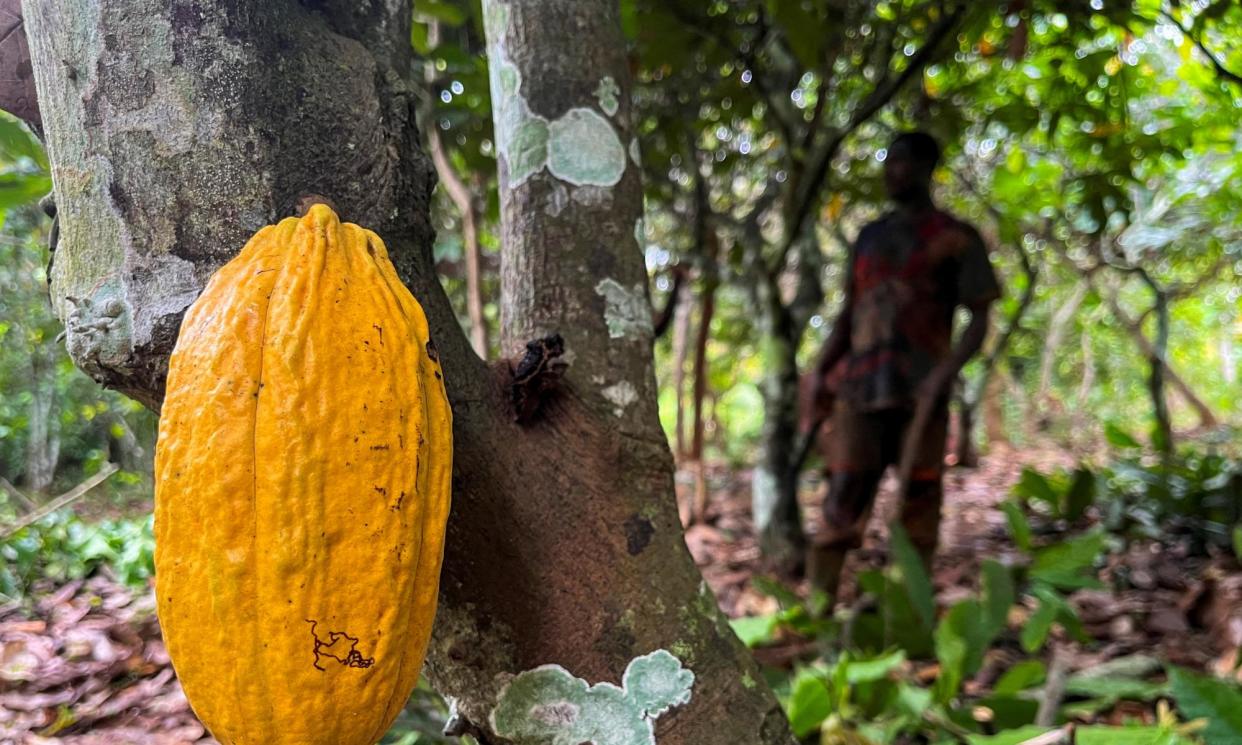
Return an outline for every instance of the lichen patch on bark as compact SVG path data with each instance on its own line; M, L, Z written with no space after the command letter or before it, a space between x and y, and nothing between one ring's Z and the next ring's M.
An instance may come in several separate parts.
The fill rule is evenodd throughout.
M626 168L626 153L613 127L603 116L588 108L573 108L549 125L548 156L548 168L552 174L563 181L578 185L612 186L619 182Z
M634 386L628 381L622 381L601 389L601 393L613 406L613 414L618 417L623 416L627 408L638 400L638 393Z
M618 97L620 90L615 80L610 76L604 76L600 81L599 86L595 89L595 94L600 107L608 116L615 116L619 109L619 104Z
M638 283L629 289L610 277L598 282L594 291L605 299L604 315L610 338L650 338L653 332L651 310L643 285Z
M560 180L573 185L613 186L621 180L626 167L626 151L615 128L605 117L589 108L576 107L551 120L533 111L522 91L522 73L510 57L505 41L510 12L507 6L494 0L485 3L492 100L497 108L495 114L497 149L506 166L509 189L516 188L546 167L550 174ZM595 93L600 109L611 116L619 110L617 82L607 75L601 82Z
M519 745L655 745L654 720L672 708L689 703L696 676L669 652L661 649L630 661L623 675L621 687L604 681L593 685L580 678L575 677L560 665L544 665L516 675L502 690L489 718L493 731Z

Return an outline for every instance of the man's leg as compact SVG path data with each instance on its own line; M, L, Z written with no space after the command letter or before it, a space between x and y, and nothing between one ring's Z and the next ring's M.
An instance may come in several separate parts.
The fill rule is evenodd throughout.
M830 481L830 489L823 505L824 529L812 547L809 559L808 573L813 586L822 590L835 599L838 592L842 570L848 552L861 546L865 529L882 471L834 471Z
M920 439L909 486L904 503L901 507L901 520L913 546L921 556L930 575L932 568L932 561L938 545L943 499L942 477L948 424L947 408L942 408L932 414Z
M923 560L930 576L932 563L938 544L943 496L943 491L940 479L911 480L901 512L901 522L913 546Z

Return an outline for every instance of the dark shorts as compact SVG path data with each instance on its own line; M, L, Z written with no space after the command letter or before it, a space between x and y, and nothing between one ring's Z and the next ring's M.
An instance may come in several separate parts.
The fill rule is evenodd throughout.
M858 411L842 400L837 400L832 413L832 434L827 454L827 467L834 473L882 472L889 465L897 465L901 456L901 449L912 414L909 409L888 409L877 411ZM947 407L941 406L932 415L920 440L911 475L911 481L935 481L941 478L944 466L944 456L948 425Z

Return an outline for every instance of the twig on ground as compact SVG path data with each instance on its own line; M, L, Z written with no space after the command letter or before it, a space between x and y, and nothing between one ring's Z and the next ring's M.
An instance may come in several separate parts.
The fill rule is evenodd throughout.
M23 528L56 511L72 503L103 482L120 468L114 463L106 463L98 472L72 489L48 503L41 508L19 519L12 525L0 530L0 540L8 538Z
M0 489L4 490L23 512L29 512L38 508L37 504L18 489L4 477L0 475Z
M1062 728L1045 733L1019 743L1018 745L1072 745L1074 741L1074 729L1072 723Z
M1069 662L1068 655L1058 646L1054 646L1046 683L1043 689L1039 706L1034 723L1039 726L1050 727L1055 723L1056 716L1065 693ZM1059 740L1050 740L1049 743L1062 742Z

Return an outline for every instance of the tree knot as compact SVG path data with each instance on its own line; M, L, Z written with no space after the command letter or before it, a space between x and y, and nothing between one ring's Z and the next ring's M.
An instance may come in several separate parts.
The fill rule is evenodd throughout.
M568 366L561 358L564 353L564 340L558 333L527 342L524 356L516 364L510 363L512 375L511 391L515 421L521 424L529 423L534 419L551 393L558 387L559 382Z

